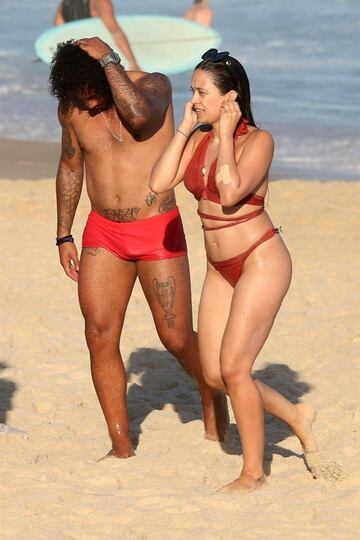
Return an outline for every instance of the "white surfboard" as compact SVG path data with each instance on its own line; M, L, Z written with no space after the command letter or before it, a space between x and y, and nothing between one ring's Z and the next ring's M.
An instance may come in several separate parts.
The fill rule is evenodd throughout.
M117 16L118 22L127 36L138 63L144 71L152 72L157 71L169 75L193 69L197 63L201 61L201 55L210 48L217 48L221 41L221 36L216 30L179 17L150 15ZM98 36L121 54L125 67L127 63L123 54L117 48L108 30L99 18L90 18L68 23L49 29L39 36L35 43L35 50L38 57L49 64L56 49L57 43L80 38Z

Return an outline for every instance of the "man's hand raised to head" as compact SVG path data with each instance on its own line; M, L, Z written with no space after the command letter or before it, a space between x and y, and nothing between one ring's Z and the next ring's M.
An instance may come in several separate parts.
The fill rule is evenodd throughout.
M91 38L84 38L74 41L74 45L78 46L94 59L99 60L112 51L111 47L99 38L97 37L93 37Z

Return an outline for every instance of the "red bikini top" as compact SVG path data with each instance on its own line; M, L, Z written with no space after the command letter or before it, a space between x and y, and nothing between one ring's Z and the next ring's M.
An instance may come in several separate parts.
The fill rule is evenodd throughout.
M205 135L196 148L194 153L188 165L184 175L184 182L185 186L194 196L198 200L209 200L220 205L220 198L215 179L217 160L213 162L209 170L207 184L204 183L204 177L202 173L204 166L207 149L210 141L214 135L212 130ZM251 193L238 203L240 204L247 204L259 206L263 206L264 201L263 197L258 196ZM247 126L249 120L242 119L235 132L234 137L235 141L239 136L247 134L249 130Z

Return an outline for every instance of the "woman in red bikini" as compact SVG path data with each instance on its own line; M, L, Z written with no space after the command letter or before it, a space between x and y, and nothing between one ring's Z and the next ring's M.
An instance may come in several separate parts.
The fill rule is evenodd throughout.
M268 188L268 173L273 155L273 140L271 134L256 127L251 110L249 81L242 65L227 53L211 49L202 56L203 61L196 67L192 79L192 100L186 104L184 117L172 140L155 164L149 185L156 194L167 191L182 181L199 202L198 211L203 226L208 264L199 310L199 333L200 357L205 378L210 385L226 391L230 398L240 435L243 452L243 466L239 477L226 487L230 489L257 489L265 483L263 465L264 439L264 409L285 421L299 438L305 452L317 451L317 445L310 429L316 413L310 404L302 403L294 405L274 390L251 376L253 365L267 338L283 299L290 285L292 266L287 248L264 208L264 198ZM205 131L205 125L212 129Z

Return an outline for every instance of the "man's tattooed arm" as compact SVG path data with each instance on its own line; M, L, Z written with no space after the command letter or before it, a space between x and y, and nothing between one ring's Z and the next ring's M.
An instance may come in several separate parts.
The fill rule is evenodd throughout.
M59 119L62 126L62 145L61 154L56 179L57 218L57 236L60 237L70 234L77 206L80 198L83 180L83 157L81 149L72 130L59 112Z
M162 124L171 99L171 85L169 79L164 75L160 73L145 74L134 83L129 77L126 72L120 65L108 64L104 69L107 79L109 83L115 104L124 121L135 131L141 131L155 124L158 130Z

